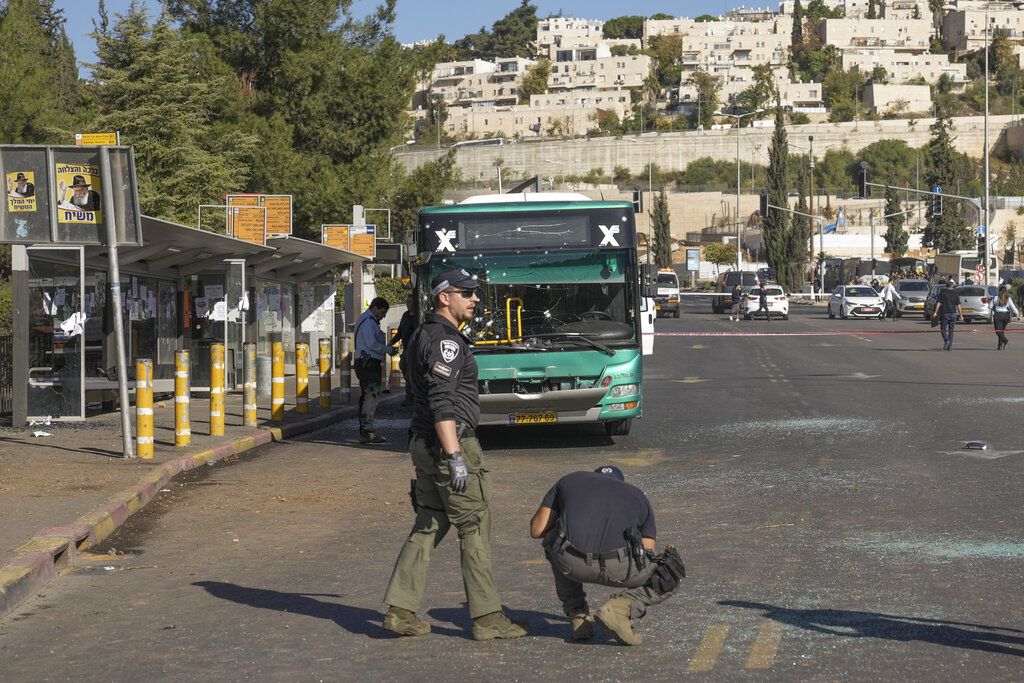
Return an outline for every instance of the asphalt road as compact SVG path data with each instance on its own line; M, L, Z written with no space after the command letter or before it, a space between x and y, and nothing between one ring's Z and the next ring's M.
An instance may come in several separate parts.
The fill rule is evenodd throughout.
M533 636L512 642L475 643L470 638L454 538L436 551L423 611L435 630L418 640L390 638L381 628L381 596L412 517L406 495L411 469L404 454L404 415L395 408L384 417L385 448L360 448L351 422L190 475L174 484L98 551L0 626L0 680L349 680L353 679L664 680L683 678L802 680L1021 680L1024 676L1024 612L1022 606L1024 439L1020 432L1024 335L1012 335L1009 350L999 353L987 326L962 327L954 351L943 352L938 334L921 321L828 321L821 308L795 307L790 321L731 323L702 303L687 306L681 319L658 321L657 345L645 369L645 412L630 436L612 442L601 430L571 427L492 430L483 440L494 476L496 577L509 612L533 623ZM677 596L651 611L638 629L646 642L635 649L617 645L604 633L592 644L570 643L542 550L527 535L528 520L544 492L559 475L612 462L649 494L658 514L659 540L681 547L690 574ZM971 438L992 444L985 453L961 450ZM610 591L598 588L591 592L595 606Z

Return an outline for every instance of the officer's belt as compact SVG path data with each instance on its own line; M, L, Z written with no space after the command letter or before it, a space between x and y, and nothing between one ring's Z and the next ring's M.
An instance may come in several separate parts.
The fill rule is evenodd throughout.
M476 434L475 429L461 424L457 424L457 438L460 440L466 438L476 438ZM413 432L413 436L421 438L425 440L432 445L438 440L436 430L427 433Z
M629 556L628 549L625 547L602 553L586 553L574 547L569 540L562 529L559 528L554 542L551 549L556 552L564 552L582 559L588 562L597 561L603 566L606 561L612 559L629 560Z

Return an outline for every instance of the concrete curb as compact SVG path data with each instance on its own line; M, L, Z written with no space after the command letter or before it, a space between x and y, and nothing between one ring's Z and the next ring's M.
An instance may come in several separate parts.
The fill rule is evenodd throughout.
M108 537L133 514L143 508L167 484L178 474L260 446L324 428L338 421L357 415L357 406L346 406L303 421L275 427L265 427L257 434L190 455L177 458L156 467L133 485L115 494L108 502L89 512L68 525L40 530L15 551L16 558L0 568L0 620L58 576L75 553L94 547ZM387 404L405 394L401 392L382 401Z

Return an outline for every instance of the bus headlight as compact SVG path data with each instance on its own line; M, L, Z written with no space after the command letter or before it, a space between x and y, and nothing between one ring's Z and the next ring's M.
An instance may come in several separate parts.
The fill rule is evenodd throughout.
M623 384L612 387L610 395L613 398L636 395L638 392L638 384Z
M631 402L609 404L607 407L608 410L613 412L617 411L630 410L637 408L638 402L636 401L629 401Z

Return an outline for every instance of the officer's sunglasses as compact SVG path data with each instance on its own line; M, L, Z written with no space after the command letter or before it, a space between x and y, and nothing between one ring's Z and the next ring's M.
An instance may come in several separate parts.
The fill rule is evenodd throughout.
M453 294L458 293L461 297L465 299L469 299L473 297L478 291L474 289L453 289L451 290L446 290L446 293Z

